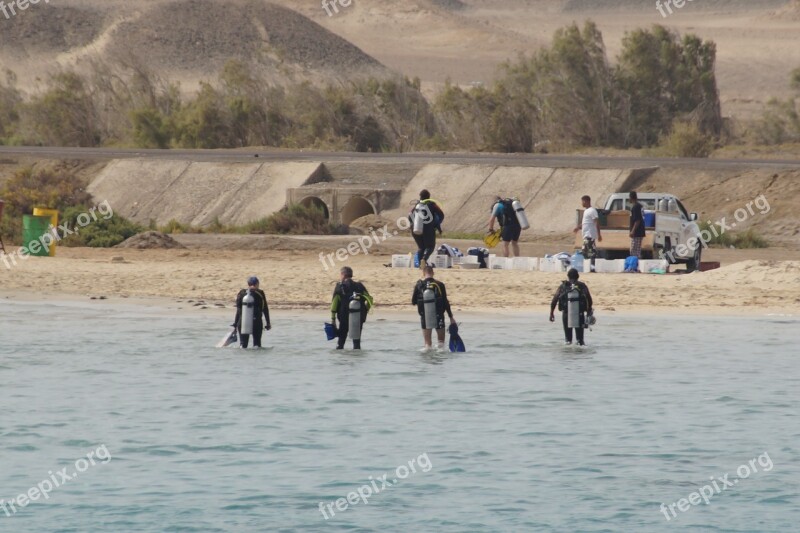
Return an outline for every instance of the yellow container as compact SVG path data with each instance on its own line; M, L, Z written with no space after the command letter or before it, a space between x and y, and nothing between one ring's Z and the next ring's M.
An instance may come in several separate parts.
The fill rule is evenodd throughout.
M33 216L50 216L50 223L53 228L57 228L58 224L58 210L52 209L34 207L33 212ZM50 247L49 252L49 256L51 257L55 256L56 250L56 246L55 241Z

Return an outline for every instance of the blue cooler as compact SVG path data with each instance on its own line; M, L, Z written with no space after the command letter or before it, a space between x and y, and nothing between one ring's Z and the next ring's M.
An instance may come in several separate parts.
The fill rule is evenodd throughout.
M649 211L645 210L643 213L644 222L646 228L655 228L655 220L656 216L654 211Z

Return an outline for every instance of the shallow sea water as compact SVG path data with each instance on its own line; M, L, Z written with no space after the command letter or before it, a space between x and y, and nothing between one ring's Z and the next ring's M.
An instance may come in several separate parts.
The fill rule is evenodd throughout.
M413 311L402 319L371 316L365 328L363 352L337 351L323 339L324 314L279 314L262 351L212 348L225 332L226 317L175 314L164 310L109 303L12 303L0 302L0 498L7 502L65 468L76 473L76 461L104 445L110 456L15 513L0 511L0 531L120 532L335 531L491 532L496 531L797 531L800 525L800 370L797 317L708 317L598 316L598 326L587 334L589 348L563 347L560 328L540 316L509 317L465 315L461 327L468 353L420 355L419 323ZM667 520L659 507L686 498L713 478L737 479L737 468L761 456L748 478ZM365 486L381 488L383 474L392 485L341 511L335 501Z

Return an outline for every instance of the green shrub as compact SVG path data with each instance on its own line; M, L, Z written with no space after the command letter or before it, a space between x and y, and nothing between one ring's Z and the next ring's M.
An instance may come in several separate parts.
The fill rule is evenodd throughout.
M92 200L91 195L85 191L84 184L77 176L63 169L43 169L35 172L29 167L18 171L7 181L0 192L0 196L5 202L5 209L0 226L4 239L11 243L17 243L21 241L22 227L22 216L32 214L34 207L40 207L59 210L61 212L70 207L90 204Z
M676 122L673 126L672 130L667 136L662 136L658 147L650 150L652 154L665 157L675 157L706 158L711 154L714 149L714 141L711 136L703 134L695 125L681 122Z
M323 210L312 206L307 207L299 204L292 204L278 212L257 221L242 226L239 231L243 233L260 234L321 235L339 234L344 233L343 228L330 224Z
M91 223L82 227L78 225L78 217L84 213L89 213L90 208L84 205L67 208L63 213L60 224L66 223L68 228L76 232L61 241L64 246L112 247L145 230L145 228L116 214L107 217L94 212L98 215L96 220L92 219Z
M167 234L191 234L204 233L203 229L192 226L188 224L184 224L172 218L167 224L157 228L157 231Z
M706 221L698 223L701 231L705 231L713 237L705 244L711 247L717 247L728 248L733 247L739 249L768 248L769 244L767 240L760 235L752 228L740 233L728 232L719 233L718 229L711 230L712 224Z

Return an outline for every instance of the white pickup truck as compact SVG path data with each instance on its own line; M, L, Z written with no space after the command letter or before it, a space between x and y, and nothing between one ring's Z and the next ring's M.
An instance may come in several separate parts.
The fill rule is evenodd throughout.
M640 193L638 195L638 201L644 209L646 235L642 243L642 259L665 258L672 264L685 263L689 272L699 269L703 245L697 223L697 214L688 212L678 198L673 195L664 193ZM599 209L601 233L603 241L597 243L598 256L607 259L620 259L629 256L630 240L629 234L630 206L628 193L614 193L609 196L603 210ZM577 232L575 242L576 249L582 247L582 234ZM581 225L583 209L577 211L577 226Z

